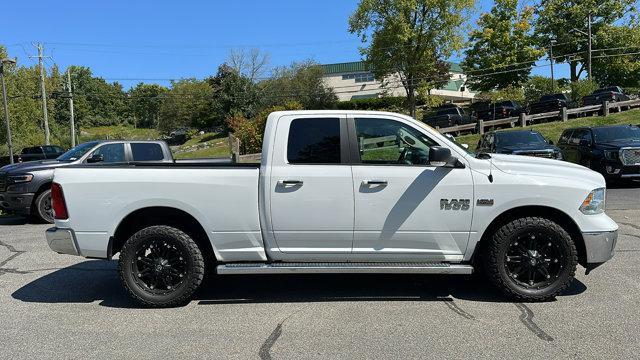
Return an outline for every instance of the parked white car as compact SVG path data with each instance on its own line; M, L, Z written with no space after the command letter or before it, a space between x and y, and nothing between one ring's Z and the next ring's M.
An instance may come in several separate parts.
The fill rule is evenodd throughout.
M290 111L272 113L267 120L261 164L235 164L223 161L166 163L134 163L118 167L88 166L56 169L52 191L56 227L46 230L48 244L55 252L109 260L118 252L121 281L135 299L152 306L170 306L186 302L200 285L207 270L220 274L331 273L421 273L470 274L481 265L490 280L508 296L520 300L543 300L552 298L568 287L580 262L589 271L613 256L619 226L604 213L605 181L600 174L580 166L549 159L504 155L473 154L431 128L407 116L392 113L349 111Z

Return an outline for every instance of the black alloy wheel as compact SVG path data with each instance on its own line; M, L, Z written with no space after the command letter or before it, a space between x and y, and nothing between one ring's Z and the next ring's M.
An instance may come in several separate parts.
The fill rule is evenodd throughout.
M180 305L188 302L202 283L205 271L205 264L202 253L196 242L189 235L178 229L169 226L155 225L142 229L129 238L121 249L118 267L122 283L132 297L143 304L155 307L167 307Z

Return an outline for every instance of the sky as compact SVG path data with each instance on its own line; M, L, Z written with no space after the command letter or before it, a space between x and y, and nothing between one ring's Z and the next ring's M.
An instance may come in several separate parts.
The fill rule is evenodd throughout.
M269 54L271 67L284 65L308 59L321 63L347 62L360 60L358 37L348 32L348 18L357 6L358 0L334 0L314 1L310 0L234 1L180 1L118 0L86 1L66 0L59 2L32 0L28 1L5 1L0 14L0 43L8 47L10 57L17 56L19 64L30 65L38 61L28 56L38 54L33 42L44 42L47 67L56 64L63 69L70 65L89 66L96 76L119 82L128 88L140 82L169 84L169 79L190 78L202 78L214 74L220 64L224 62L232 48L257 48ZM492 3L488 0L478 0L476 15L489 9ZM537 74L547 75L548 67L533 70ZM566 76L566 71L561 64L556 71L561 76ZM450 60L459 60L458 55Z

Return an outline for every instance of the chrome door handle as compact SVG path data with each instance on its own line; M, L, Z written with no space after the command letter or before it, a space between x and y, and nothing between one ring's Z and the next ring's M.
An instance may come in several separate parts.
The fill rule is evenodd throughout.
M288 186L301 186L303 185L303 181L301 180L279 180L278 183L279 185Z
M381 185L385 186L389 184L388 183L386 180L363 180L362 183L364 185Z

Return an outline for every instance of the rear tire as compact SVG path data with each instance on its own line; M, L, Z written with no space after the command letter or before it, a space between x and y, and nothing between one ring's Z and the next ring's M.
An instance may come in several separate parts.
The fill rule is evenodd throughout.
M51 190L47 189L39 194L36 198L33 205L33 212L37 220L41 222L48 223L54 223L53 210L51 206Z
M181 305L189 301L202 282L205 272L205 264L202 253L198 246L190 236L178 229L167 226L150 226L139 231L128 239L121 250L118 269L122 283L132 297L142 304L153 307L169 307Z
M566 230L551 220L539 217L525 217L510 221L498 229L487 246L484 261L486 272L491 282L509 298L519 301L547 301L553 299L569 287L574 277L578 261L576 247Z

